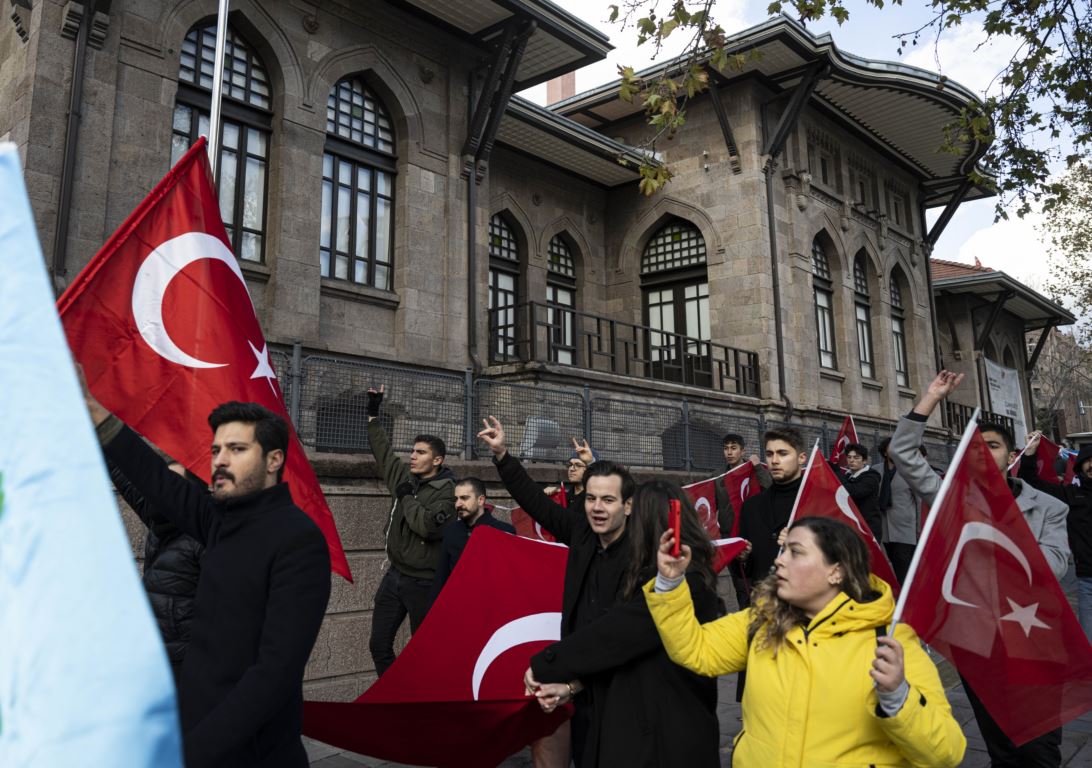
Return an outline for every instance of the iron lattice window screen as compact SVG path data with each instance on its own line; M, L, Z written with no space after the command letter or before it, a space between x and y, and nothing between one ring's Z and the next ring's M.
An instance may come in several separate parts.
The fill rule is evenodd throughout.
M553 275L569 278L575 278L576 272L574 259L569 247L560 236L554 236L550 241L548 247L548 271Z
M291 364L291 358L289 354L278 350L270 349L269 354L270 363L276 373L278 382L284 399L284 404L287 411L289 409L292 397L292 391L293 383L290 376Z
M754 453L764 458L764 451L759 442L760 438L759 423L757 419L732 415L724 409L690 405L689 410L689 442L692 466L694 470L718 474L724 470L723 439L726 434L732 433L740 435L744 441L744 456Z
M565 479L560 465L572 454L571 437L582 438L585 434L583 393L579 390L512 383L479 379L474 384L474 402L478 424L488 415L496 416L504 426L509 450L520 459L559 462L559 480ZM474 447L479 456L488 456L490 451L479 442Z
M816 277L826 280L831 280L831 273L828 258L822 245L817 238L812 245L812 260L813 272Z
M413 447L413 438L420 434L434 435L445 441L450 456L461 452L465 433L465 382L462 376L429 372L324 356L307 356L302 361L301 405L298 428L304 443L320 451L359 452L369 451L367 411L367 388L386 385L380 420L395 451L407 452Z
M856 292L866 297L870 295L867 275L867 270L863 255L858 255L854 260L854 286Z
M229 24L225 44L223 83L223 96L264 109L270 108L270 92L268 76L258 56L250 50L248 45ZM216 35L216 25L213 23L207 26L191 29L183 41L180 59L179 79L211 91L213 84Z
M392 276L393 200L393 174L370 165L326 152L323 157L322 214L320 237L320 271L323 276L369 285L384 290L390 290Z
M681 406L643 401L635 402L633 397L605 395L593 397L591 403L592 445L602 457L626 462L631 467L685 469L685 427Z
M641 272L647 274L706 264L706 244L700 231L693 225L682 220L675 220L666 224L653 235L646 246L643 254Z
M268 155L269 151L269 132L241 121L224 118L221 122L219 156L217 160L217 183L221 216L234 252L241 260L263 262ZM176 104L173 116L171 162L173 166L178 160L200 136L209 137L209 112L197 106L181 102Z
M339 81L329 93L327 108L327 132L368 148L390 154L394 154L394 134L389 116L381 101L369 90L359 78L351 77Z

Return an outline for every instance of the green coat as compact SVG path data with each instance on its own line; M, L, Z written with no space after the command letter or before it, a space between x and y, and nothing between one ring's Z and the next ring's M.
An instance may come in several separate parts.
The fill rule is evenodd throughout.
M414 578L430 580L434 577L436 566L440 556L443 528L455 517L454 476L450 470L442 468L439 474L429 480L422 482L410 472L408 467L392 450L386 434L376 418L368 423L368 434L371 450L392 497L392 503L386 530L386 552L392 564L402 573ZM396 487L406 482L412 482L417 490L399 501L395 496Z

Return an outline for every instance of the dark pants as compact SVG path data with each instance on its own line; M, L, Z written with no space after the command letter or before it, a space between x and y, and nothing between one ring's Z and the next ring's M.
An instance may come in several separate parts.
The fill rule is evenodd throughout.
M888 556L890 560L894 573L900 584L904 583L907 574L916 549L916 545L903 543L888 542L884 544Z
M1061 751L1062 729L1053 730L1017 748L992 718L982 703L964 679L963 684L990 757L992 768L1058 768L1061 764Z
M411 634L417 630L426 615L429 605L428 597L432 581L408 577L392 565L381 581L375 595L369 649L378 675L382 675L395 661L394 644L397 633L404 619L409 616Z

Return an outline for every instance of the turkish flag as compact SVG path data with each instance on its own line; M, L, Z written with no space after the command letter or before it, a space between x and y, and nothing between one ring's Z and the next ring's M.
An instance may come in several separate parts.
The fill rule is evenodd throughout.
M693 505L700 521L713 540L720 537L721 533L717 517L716 490L716 479L714 478L683 486L682 490L686 493Z
M714 539L712 542L714 549L714 556L712 566L714 573L719 573L743 551L748 544L747 540L737 537Z
M886 554L875 538L869 526L864 521L851 497L819 450L815 450L810 457L804 480L800 488L790 523L799 518L811 516L827 517L845 523L857 533L869 550L871 572L891 586L896 595L900 587Z
M1035 459L1038 476L1045 482L1057 485L1060 481L1055 468L1055 463L1059 456L1061 448L1045 437L1041 437Z
M58 309L73 356L83 367L91 391L106 408L207 482L210 476L208 415L217 405L230 400L257 402L288 420L291 437L284 471L294 502L317 522L328 543L333 571L352 581L350 572L329 507L287 415L281 389L241 271L230 249L211 178L203 137L187 152L117 230L58 300Z
M383 760L448 768L492 767L534 740L553 732L569 715L569 710L543 714L536 700L524 695L523 676L533 655L560 638L562 595L567 549L559 545L542 543L481 526L476 527L448 582L417 632L387 672L353 703L305 702L303 734L329 744Z
M742 511L743 502L747 499L760 494L762 489L754 465L749 461L745 461L722 477L722 483L735 512L730 536L738 536Z
M540 524L520 507L515 507L510 512L511 522L516 531L517 535L536 540L553 543L557 540L550 532L542 528ZM557 492L549 496L551 500L563 507L567 507L567 494L563 483Z
M844 420L833 447L830 461L841 467L845 467L847 464L846 449L848 445L859 442L854 422L851 415L847 415Z
M941 497L937 499L907 579L902 616L924 640L953 663L1009 738L1018 745L1059 727L1092 708L1092 649L979 431L975 428L949 469Z
M1065 475L1063 479L1063 484L1067 485L1080 483L1076 476L1076 464L1077 452L1067 451L1066 466Z

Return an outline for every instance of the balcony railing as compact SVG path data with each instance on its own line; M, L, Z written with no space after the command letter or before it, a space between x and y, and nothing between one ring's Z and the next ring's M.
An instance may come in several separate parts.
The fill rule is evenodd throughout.
M760 397L758 353L738 349L708 341L539 302L530 302L516 306L495 308L489 311L490 361L496 363L537 361L569 365L584 369L703 387L754 397Z
M946 403L949 426L958 435L964 431L973 414L974 407L948 401ZM978 417L980 421L999 423L1007 427L1010 433L1014 433L1014 420L1010 417L1000 414L983 410Z

